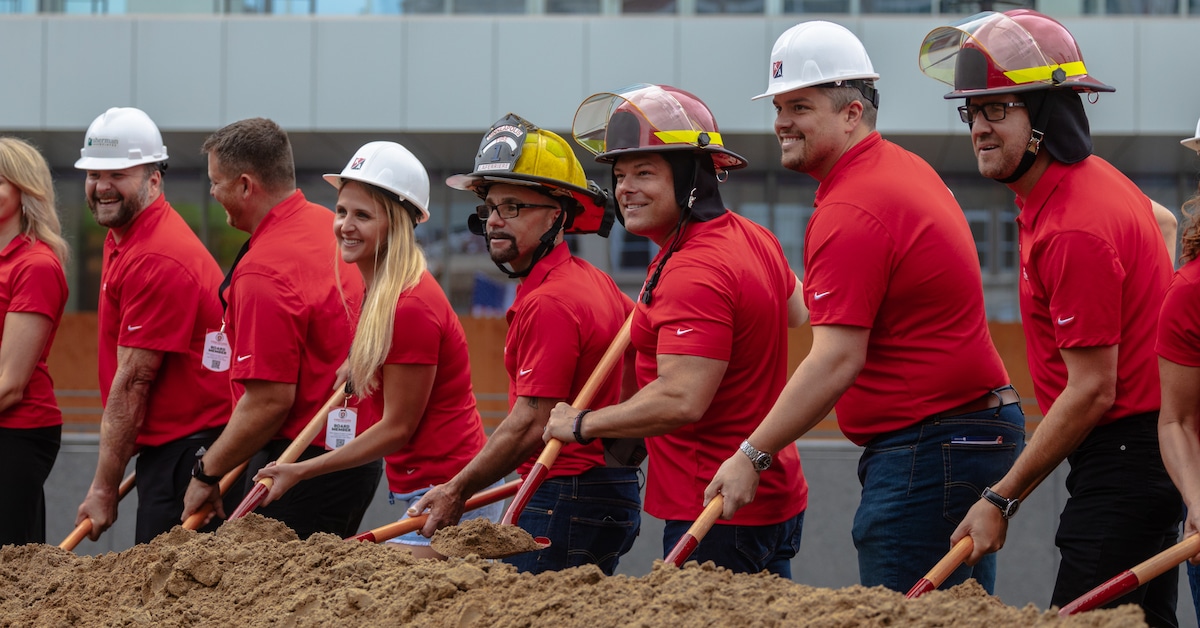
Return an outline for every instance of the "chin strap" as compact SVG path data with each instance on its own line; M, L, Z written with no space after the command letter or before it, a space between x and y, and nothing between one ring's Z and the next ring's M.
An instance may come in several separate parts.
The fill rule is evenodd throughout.
M696 199L695 195L696 191L694 187L688 199L688 204L681 213L680 219L675 229L675 234L666 252L656 266L654 272L644 285L638 299L644 304L648 306L653 302L653 291L660 279L661 274L667 262L677 249L690 219L692 206Z
M1044 131L1040 130L1047 127L1052 110L1056 102L1050 98L1046 98L1039 112L1037 121L1031 128L1031 135L1021 160L1013 172L1007 177L995 180L1005 184L1013 183L1025 175L1033 165L1044 139Z
M548 254L554 247L557 236L564 227L565 217L568 209L563 209L554 223L540 238L539 244L533 253L529 266L524 271L516 271L507 267L502 263L493 261L497 268L510 278L518 279L528 276L537 262ZM484 223L477 215L470 215L468 219L468 229L473 233L484 237L485 244L490 254L490 242L487 238Z

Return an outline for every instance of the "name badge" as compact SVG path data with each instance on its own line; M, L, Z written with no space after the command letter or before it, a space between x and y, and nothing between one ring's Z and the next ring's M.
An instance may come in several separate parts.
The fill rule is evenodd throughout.
M202 367L208 370L216 372L224 372L229 370L231 362L231 350L227 335L220 331L207 332L202 359Z
M326 424L325 444L327 450L336 450L355 438L357 417L356 411L352 408L342 407L330 412Z

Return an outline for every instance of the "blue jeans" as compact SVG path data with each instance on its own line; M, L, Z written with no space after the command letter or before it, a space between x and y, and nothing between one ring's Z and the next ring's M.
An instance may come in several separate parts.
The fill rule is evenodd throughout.
M858 474L862 489L861 501L854 520L852 535L858 554L861 584L866 587L881 585L899 592L907 592L950 548L949 538L970 507L979 500L982 490L1001 479L1024 448L1024 414L1018 402L977 412L944 418L930 418L914 426L880 436L869 442L859 461ZM942 589L958 584L974 577L989 594L995 590L996 555L990 554L973 567L963 564L944 581Z
M758 573L765 570L784 578L791 579L790 561L798 552L800 544L805 512L801 513L780 523L760 526L713 524L687 560L702 563L709 561L738 573ZM694 522L685 520L667 520L664 525L663 540L664 558L670 552Z
M523 572L538 573L595 563L607 576L614 573L620 557L630 550L640 530L641 501L637 467L595 467L579 475L555 477L545 480L528 502L516 523L535 537L548 537L552 546L539 551L522 553L503 560Z

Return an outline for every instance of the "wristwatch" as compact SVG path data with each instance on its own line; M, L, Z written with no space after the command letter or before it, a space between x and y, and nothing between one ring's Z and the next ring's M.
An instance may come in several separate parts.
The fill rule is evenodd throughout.
M756 471L760 472L769 468L773 461L772 455L757 449L746 440L743 440L739 447L740 451L749 458Z
M204 467L202 459L206 452L206 447L200 447L195 454L195 461L191 473L192 477L203 483L211 486L217 484L221 478L220 476L212 476L205 474Z
M984 487L981 497L994 505L1001 511L1002 518L1006 520L1010 519L1018 511L1020 500L1016 498L1011 499L1003 497L995 492L989 487Z

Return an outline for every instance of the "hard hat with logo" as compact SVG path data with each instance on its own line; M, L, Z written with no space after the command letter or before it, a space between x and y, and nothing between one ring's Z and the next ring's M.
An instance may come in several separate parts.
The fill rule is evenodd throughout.
M1004 13L982 12L953 25L936 28L927 34L920 48L919 65L923 73L954 88L945 98L965 98L990 94L1056 89L1084 92L1114 92L1114 88L1091 77L1086 69L1081 52L1073 36L1060 22L1030 9L1016 9Z
M472 173L447 177L446 184L452 188L471 191L484 199L491 184L500 183L536 187L547 195L567 199L565 225L566 233L595 233L607 237L613 221L613 211L608 205L608 195L594 183L586 179L583 169L568 142L555 133L540 128L512 112L494 124L481 141Z
M429 219L428 209L430 186L427 171L418 159L407 149L398 143L386 141L373 141L362 146L352 157L340 174L327 174L322 177L339 191L346 181L356 181L373 185L396 195L401 200L413 205L419 212L416 222L421 223Z
M1189 139L1181 140L1181 144L1185 147L1195 151L1200 155L1200 121L1198 121L1195 136Z
M130 107L114 107L97 117L91 124L86 133L80 159L75 162L75 168L83 170L120 170L138 165L166 161L168 157L159 129L146 113L139 109Z
M623 154L643 152L688 151L711 155L716 170L732 170L746 167L747 160L725 148L715 120L709 108L697 97L685 91L665 85L636 84L611 92L597 93L587 98L578 108L573 123L573 134L577 142L594 155L599 162L612 163Z
M770 56L767 91L752 98L756 100L807 87L830 84L839 85L852 81L849 85L858 87L874 105L878 107L878 96L872 85L865 82L879 79L862 43L851 31L840 25L825 21L809 21L792 26L776 40Z

